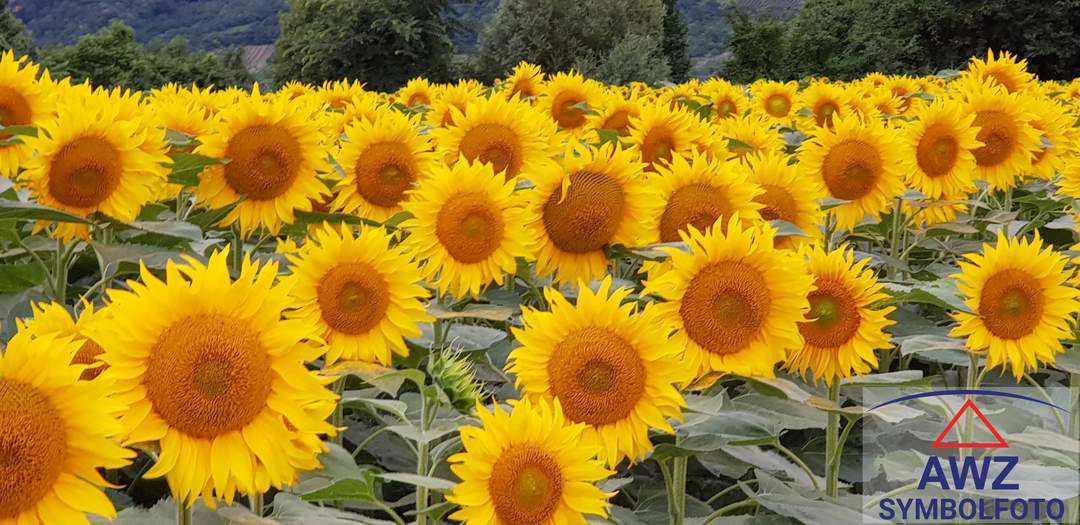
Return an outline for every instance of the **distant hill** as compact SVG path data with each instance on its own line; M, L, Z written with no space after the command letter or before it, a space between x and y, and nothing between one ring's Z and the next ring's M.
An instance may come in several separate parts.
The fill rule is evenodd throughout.
M38 45L70 44L81 35L95 32L115 19L120 19L134 27L140 40L147 41L184 36L194 48L215 49L232 46L259 46L260 54L275 41L279 32L278 14L287 8L284 0L10 0L13 11L30 29ZM746 11L780 19L788 19L796 15L804 0L678 0L678 6L687 21L690 53L699 74L715 71L714 64L723 58L730 33L727 16L736 4ZM460 51L467 52L476 48L480 31L499 6L499 0L460 0L454 2L455 16L459 29L454 41Z

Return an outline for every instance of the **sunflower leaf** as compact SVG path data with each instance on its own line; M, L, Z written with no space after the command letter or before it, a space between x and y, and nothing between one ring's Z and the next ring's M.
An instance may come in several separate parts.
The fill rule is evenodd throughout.
M90 224L90 220L61 210L51 208L34 203L0 199L0 220L7 219L12 219L28 221L47 221L65 223Z
M193 153L177 153L172 156L173 163L171 172L167 179L172 183L190 187L198 186L199 182L199 176L206 167L217 165L225 165L227 161L216 159Z

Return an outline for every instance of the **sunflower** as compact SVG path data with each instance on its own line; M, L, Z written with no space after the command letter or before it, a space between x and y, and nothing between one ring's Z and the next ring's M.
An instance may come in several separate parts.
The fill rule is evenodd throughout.
M915 201L903 200L901 206L901 213L912 220L916 226L925 228L936 225L955 222L959 214L968 212L969 208L965 203L948 200L921 200ZM965 200L969 196L965 196L960 198Z
M1067 257L1044 245L1036 232L1034 240L1008 238L1000 231L995 245L984 244L981 254L967 254L966 261L960 262L960 273L953 276L959 281L958 286L971 313L959 311L953 315L959 324L950 335L965 337L968 351L986 354L986 368L1009 365L1018 382L1027 369L1036 369L1043 363L1053 363L1055 353L1063 351L1061 341L1072 336L1073 316L1080 308L1080 291L1068 285L1071 272L1066 271Z
M800 170L823 186L831 197L848 201L833 208L828 212L836 216L838 227L851 230L868 214L876 220L891 204L892 199L903 192L902 170L899 166L900 157L894 134L878 123L861 121L857 116L834 118L832 129L818 128L815 135L800 146Z
M47 74L39 81L38 77L40 66L26 61L25 57L16 59L11 51L0 53L0 127L37 126L51 115L53 107L52 83ZM0 132L0 177L14 178L21 165L32 156L34 149L19 141L14 141L11 134Z
M374 93L365 92L343 103L343 107L339 110L331 110L322 114L326 117L322 121L324 130L329 138L333 140L341 140L347 127L362 120L374 121L385 112L391 110L382 98ZM305 96L293 101L294 103L305 100L316 101L317 97L313 96L309 97Z
M318 229L300 251L289 256L292 274L282 282L288 284L295 311L288 315L303 318L307 324L317 325L326 344L326 362L331 365L340 358L390 365L393 354L408 356L404 338L421 336L419 324L433 320L426 313L423 301L430 295L419 283L422 279L419 269L404 250L392 245L391 237L381 229L362 227L357 236L346 226L339 228L325 226Z
M439 164L415 191L403 208L414 216L402 224L402 228L410 232L405 244L417 260L424 261L423 273L442 294L449 292L457 299L469 295L476 296L490 283L502 284L505 273L513 274L516 269L516 257L526 257L531 251L530 241L516 230L524 221L524 213L514 192L515 182L506 180L502 173L496 173L487 165L461 159L451 167Z
M434 130L437 144L448 164L453 164L460 156L467 160L490 164L496 172L505 174L508 180L513 179L528 169L533 169L548 162L549 150L555 130L554 125L540 112L516 98L506 99L493 97L476 99L468 103L463 111L452 108L454 125Z
M465 112L468 102L484 97L484 86L476 80L461 80L455 84L446 86L441 86L435 90L435 97L430 110L424 116L425 123L433 127L446 127L454 124L454 114L452 107L460 112Z
M417 77L408 81L404 87L397 93L396 100L407 108L411 108L421 106L431 106L434 96L434 88L427 79L421 77Z
M746 165L750 175L750 180L758 185L762 190L753 198L761 207L758 211L762 219L769 221L780 220L788 222L802 231L807 236L777 236L775 240L778 247L789 248L822 236L818 226L821 222L822 216L818 200L824 192L815 180L800 173L795 165L790 164L788 155L776 152L760 155L750 156Z
M612 289L612 277L606 276L595 293L583 284L575 306L555 289L544 289L551 311L544 312L528 309L523 310L524 329L513 328L514 335L522 345L509 354L507 371L516 374L516 386L526 397L558 400L570 422L587 424L587 439L598 439L604 446L603 458L612 469L626 457L636 463L654 449L648 435L650 427L670 434L675 432L665 418L681 419L681 409L686 406L675 385L686 380L678 359L681 349L669 341L667 333L650 312L637 313L633 304L623 304L632 290L627 288Z
M899 75L890 76L884 87L890 92L893 97L900 99L900 103L899 110L902 115L910 110L915 108L924 100L916 96L921 90L917 81L909 76Z
M1030 172L1034 155L1040 151L1041 141L1040 133L1030 123L1036 117L1028 108L1027 98L1017 94L1010 94L1000 87L989 83L967 82L959 88L966 101L966 111L975 115L974 126L979 128L977 138L983 145L973 151L977 166L976 177L987 181L993 189L1005 189L1013 186L1018 176Z
M287 92L282 93L284 99L291 100L305 98L305 95L315 95L319 100L319 105L326 105L331 108L340 110L344 108L353 101L360 97L364 96L365 92L363 83L356 81L351 81L346 79L331 82L329 81L324 82L318 91L305 93Z
M1058 183L1060 193L1074 199L1080 199L1080 156L1073 155L1066 160L1061 173L1061 177Z
M628 96L612 91L604 96L595 114L589 117L588 127L592 129L615 131L619 137L627 137L630 133L631 119L639 118L645 104L640 95L634 94Z
M815 81L799 94L799 113L808 129L821 128L832 128L833 120L838 117L842 118L851 116L854 111L851 107L851 96L842 86L823 81Z
M718 134L724 138L724 143L728 152L728 158L733 160L737 159L745 161L752 155L785 150L785 144L782 135L770 127L769 121L753 113L744 117L727 119L723 121L716 126Z
M63 338L70 338L80 345L70 364L86 366L79 377L83 380L94 380L107 368L98 358L104 350L93 338L95 330L103 324L108 322L108 309L95 309L93 303L83 302L84 307L77 321L63 304L55 303L32 303L32 319L18 321L19 331L26 331L35 337L50 335Z
M84 217L100 212L126 224L134 221L144 205L151 201L165 183L169 159L166 155L165 133L147 119L133 116L131 105L138 106L138 95L116 96L99 91L71 90L57 108L57 117L39 124L41 132L35 137L24 137L26 144L38 153L26 162L27 169L22 178L33 194L38 203ZM63 241L89 237L89 230L86 224L63 223L57 225L52 235ZM49 224L39 220L34 231L39 231Z
M878 365L874 350L891 348L890 335L883 330L894 322L885 317L896 308L890 306L879 309L872 308L873 304L887 298L871 269L867 267L870 257L856 262L852 248L838 249L827 252L818 244L802 251L814 280L814 289L808 296L810 310L806 315L806 321L799 324L799 330L805 341L804 346L795 350L789 355L785 367L806 377L808 371L812 371L815 381L821 380L830 385L836 379L865 374Z
M701 93L708 98L712 109L713 119L720 121L725 119L741 117L750 107L750 102L741 86L736 86L721 79L713 79L701 86Z
M910 186L932 199L962 200L975 189L973 175L976 169L975 158L971 151L982 145L977 139L978 129L972 126L976 115L966 114L962 103L949 99L938 99L932 104L916 110L912 115L916 118L903 129L901 137L901 153L900 160Z
M135 454L115 444L122 431L118 418L126 407L111 394L104 383L79 380L85 366L70 364L80 348L80 343L51 333L34 336L27 332L20 332L10 339L0 359L0 456L0 525L88 524L87 512L111 519L117 517L114 507L102 489L110 485L97 471L101 468L119 468L127 465Z
M638 117L630 117L630 125L627 142L637 147L643 161L648 165L650 171L662 164L671 162L673 157L690 155L696 149L706 133L700 121L681 106L671 109L658 105L650 105L643 106Z
M560 129L571 136L577 136L585 131L590 109L601 102L603 90L594 80L586 79L576 72L560 73L553 76L545 85L538 99L538 107L557 124Z
M773 376L775 364L785 359L787 352L804 345L797 325L809 310L807 297L812 287L812 279L793 252L774 248L774 230L766 224L744 228L737 217L730 217L724 228L719 221L703 233L692 227L682 236L690 252L675 248L661 248L670 255L669 265L650 271L643 294L655 294L665 301L656 306L661 319L674 330L673 340L685 349L683 364L702 377L716 372L752 376Z
M1006 51L1001 51L995 56L994 51L988 49L986 61L973 56L966 73L980 82L989 81L1004 88L1010 93L1015 93L1023 91L1029 86L1037 82L1033 74L1027 72L1027 59L1017 61L1015 56Z
M202 143L195 152L209 157L228 160L227 164L209 166L202 172L196 194L198 200L213 208L221 208L240 201L221 221L226 225L236 223L245 234L261 226L276 234L282 225L292 223L295 217L294 210L311 211L311 201L328 192L317 176L317 172L330 170L324 157L323 136L319 129L319 119L313 118L312 106L283 99L269 100L256 91L222 113L218 132L198 138Z
M522 61L514 69L509 77L503 81L503 92L510 98L515 96L522 100L531 102L539 95L543 87L544 81L544 74L539 66Z
M380 110L374 120L358 119L348 126L345 133L348 138L334 158L345 173L345 177L338 186L331 209L357 215L379 222L385 221L403 210L402 205L419 179L426 175L436 161L432 148L430 135L418 133L419 119L390 109Z
M750 94L753 100L753 110L776 124L788 124L793 116L797 101L798 93L798 83L793 81L787 82L761 81L753 84L750 88Z
M659 167L656 174L649 176L648 185L662 202L662 208L657 209L658 218L650 224L652 232L648 237L649 242L679 242L682 234L690 225L701 231L711 226L721 217L729 218L737 214L744 220L757 220L762 205L754 200L763 192L762 188L749 180L749 170L735 162L717 162L695 152L689 160L677 155L668 165Z
M601 491L595 484L613 474L595 457L600 451L598 442L585 439L586 427L582 424L570 424L557 402L553 405L541 400L534 403L524 400L517 403L509 414L496 404L491 412L481 407L476 411L482 427L461 427L460 432L464 452L449 457L450 469L462 480L445 498L460 507L449 518L471 525L585 525L585 514L607 517L607 499L615 495Z
M301 81L294 80L285 83L284 85L279 88L278 92L289 99L293 99L312 94L316 92L316 88Z
M101 377L114 381L118 397L132 406L121 421L127 433L126 444L154 443L160 451L156 464L144 475L150 479L165 475L176 499L188 506L200 495L211 505L215 497L231 503L237 492L252 495L296 482L299 471L319 468L317 436L336 431L325 421L334 410L336 396L323 386L328 382L303 366L324 351L307 341L317 337L319 329L305 319L281 320L282 313L293 306L287 286L272 286L279 269L274 261L260 268L245 257L236 281L229 278L228 249L212 254L207 265L187 256L186 265L168 264L164 282L142 267L142 282L128 281L131 291L109 290L114 321L97 332L97 340L106 351L99 357L110 367Z
M646 240L649 233L648 219L661 204L642 175L643 164L637 161L637 152L608 142L597 149L568 152L562 162L536 172L533 181L536 186L527 192L527 226L530 230L529 238L538 239L536 271L541 276L555 274L555 280L561 282L589 281L603 276L609 263L604 248L611 244L636 245Z
M1070 146L1078 135L1077 131L1073 124L1077 121L1077 117L1069 112L1067 108L1050 98L1040 96L1036 97L1028 97L1033 118L1029 123L1042 137L1040 148L1034 153L1031 175L1044 180L1052 180L1064 167L1065 159L1072 154Z

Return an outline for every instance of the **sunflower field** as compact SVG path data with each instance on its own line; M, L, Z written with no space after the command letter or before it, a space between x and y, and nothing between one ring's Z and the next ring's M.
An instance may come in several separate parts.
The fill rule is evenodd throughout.
M1066 446L1080 438L1077 243L1077 202L1080 198L1080 83L1040 82L1010 53L993 53L932 77L869 75L856 81L757 82L744 86L717 79L659 86L608 86L571 73L546 74L527 62L490 87L471 80L438 86L418 77L396 93L368 92L360 82L286 85L275 91L166 86L144 94L55 79L29 59L3 54L0 70L0 524L427 524L461 522L469 525L859 523L866 479L858 467L857 436L870 414L857 393L866 386L1072 386L1071 413L1046 440ZM1065 523L1080 517L1074 497Z

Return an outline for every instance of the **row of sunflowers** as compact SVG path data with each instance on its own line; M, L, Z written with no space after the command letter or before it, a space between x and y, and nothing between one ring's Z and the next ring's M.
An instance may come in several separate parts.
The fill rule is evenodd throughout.
M1080 83L1040 82L1013 55L990 53L959 70L921 78L872 74L856 81L756 82L746 87L717 79L664 86L606 86L571 72L548 75L525 62L491 87L467 79L447 86L416 79L394 94L366 91L360 82L286 85L275 91L166 86L146 94L57 80L27 59L4 54L0 60L0 287L4 348L0 358L0 525L89 523L375 523L563 524L578 523L743 523L748 518L808 521L797 506L761 497L770 483L790 484L826 521L849 515L856 475L843 471L844 443L859 419L853 387L861 381L919 386L981 382L1077 384L1080 359L1070 350L1080 299L1069 252L1076 229L1071 199L1080 199ZM773 428L746 430L737 420L749 412Z

